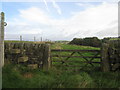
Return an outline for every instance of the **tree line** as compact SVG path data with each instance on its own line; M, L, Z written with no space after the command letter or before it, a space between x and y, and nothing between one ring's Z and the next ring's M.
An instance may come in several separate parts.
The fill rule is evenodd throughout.
M101 39L100 39L97 37L87 37L85 38L74 38L69 44L81 45L88 46L97 47L101 47L102 43L106 43L107 42L111 39L117 39L117 37L114 38L110 37L105 38Z

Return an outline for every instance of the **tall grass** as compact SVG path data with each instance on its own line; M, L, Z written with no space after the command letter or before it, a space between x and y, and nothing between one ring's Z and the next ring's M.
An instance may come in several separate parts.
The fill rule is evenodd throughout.
M120 76L119 78L120 73L116 72L117 73L113 72L106 73L100 72L85 72L81 71L77 72L64 71L55 69L52 69L48 71L42 71L38 69L34 70L29 70L26 68L25 67L23 72L23 68L19 68L19 66L11 64L8 65L5 65L4 69L3 67L3 88L116 88L120 87ZM24 76L28 73L28 77ZM30 77L29 74L32 74ZM20 66L23 67L25 66ZM24 72L25 71L27 72Z

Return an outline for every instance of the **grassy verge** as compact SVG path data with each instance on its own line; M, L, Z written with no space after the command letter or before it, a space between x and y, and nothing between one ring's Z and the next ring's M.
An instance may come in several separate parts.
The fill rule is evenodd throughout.
M83 71L76 72L62 71L55 69L51 69L50 71L34 70L30 70L26 68L23 66L16 65L10 64L6 65L5 66L3 69L3 88L116 88L120 87L120 76L119 78L120 73L111 72L107 73L99 72L81 72Z

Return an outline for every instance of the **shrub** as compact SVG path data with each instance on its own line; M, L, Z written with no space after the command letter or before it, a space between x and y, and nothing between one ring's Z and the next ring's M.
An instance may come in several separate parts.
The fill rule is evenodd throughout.
M101 45L101 40L100 40L96 37L91 37L89 38L82 38L84 39L79 38L75 38L68 44L70 44L82 45L87 46L100 47Z

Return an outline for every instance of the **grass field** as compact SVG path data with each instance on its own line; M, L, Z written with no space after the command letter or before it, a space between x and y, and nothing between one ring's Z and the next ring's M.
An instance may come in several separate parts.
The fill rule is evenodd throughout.
M77 57L79 58L74 57L67 59L69 60L64 60L68 57L60 57L61 56L70 56L72 52L52 52L52 55L58 55L59 57L53 57L52 60L53 62L54 60L53 65L57 65L57 67L62 69L62 70L66 69L73 70L80 70L81 69L85 71L86 70L90 70L94 69L92 70L99 69L100 69L100 64L94 64L95 67L92 67L89 63L86 68L85 64L86 66L86 63L82 63L86 61L84 58L81 58ZM100 48L97 48L88 46L84 46L72 45L67 44L55 43L57 44L53 44L51 48L52 49L66 49L81 50L100 50ZM82 52L81 54L84 56L93 56L97 53L95 52L96 53L90 52ZM62 67L67 64L68 65L73 65L76 67ZM92 60L95 62L100 62L100 59L97 58L97 59ZM60 61L63 60L67 62L68 63L60 64L63 62L58 62L56 61ZM74 56L81 56L77 53L73 54L75 55L71 55ZM89 60L92 58L87 58ZM100 56L99 54L98 56ZM79 67L80 66L82 67Z
M9 63L4 66L2 72L3 70L3 88L116 88L120 87L120 73L118 72L100 72L102 71L92 69L90 70L85 71L83 70L75 72L71 71L67 71L60 69L54 67L49 70L50 71L45 71L37 69L35 70L31 70L27 68L22 65L17 65L9 64ZM101 48L97 48L85 46L69 45L58 43L56 43L51 46L51 49L90 49L98 50ZM91 53L83 53L83 55L90 55L94 55ZM66 55L71 53L60 53ZM79 60L75 58L74 58L74 60ZM55 59L58 60L58 58ZM57 53L52 53L55 54ZM58 63L53 63L56 64Z

